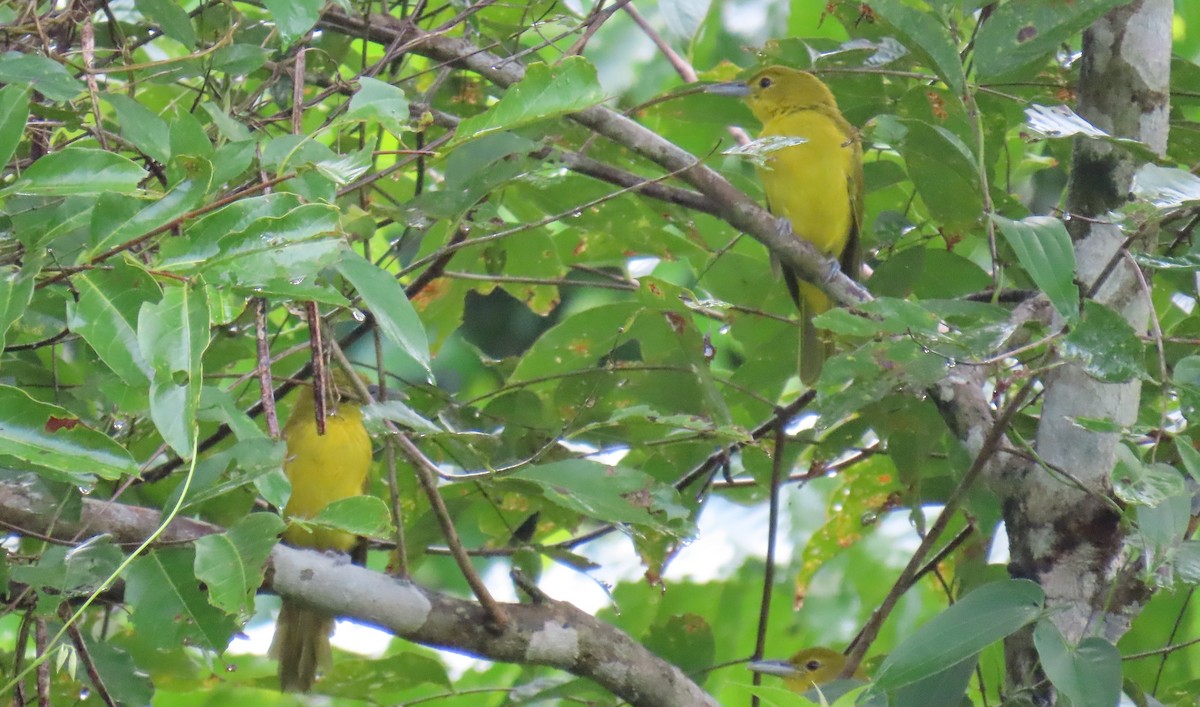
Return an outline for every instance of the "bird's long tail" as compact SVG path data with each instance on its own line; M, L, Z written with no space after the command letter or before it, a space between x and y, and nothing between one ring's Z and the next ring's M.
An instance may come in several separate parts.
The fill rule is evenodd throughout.
M332 616L299 605L285 599L282 605L269 655L279 660L279 674L281 690L289 692L308 692L312 687L318 672L327 669L331 663L330 636L334 627L334 620Z
M809 283L799 281L794 272L785 267L783 271L789 291L798 309L801 327L799 354L799 373L801 381L810 387L819 377L824 361L833 352L831 343L822 339L812 321L813 318L830 309L830 300L820 289Z

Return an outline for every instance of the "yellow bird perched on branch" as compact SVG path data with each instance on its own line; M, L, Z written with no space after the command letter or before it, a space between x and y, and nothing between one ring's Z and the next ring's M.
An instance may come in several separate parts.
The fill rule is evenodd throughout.
M334 373L323 436L317 429L313 388L303 387L283 431L287 449L284 470L293 488L284 510L284 517L305 519L314 517L333 501L364 494L372 453L370 439L363 425L359 394L345 375ZM334 627L334 617L284 598L269 655L278 659L281 690L306 692L311 689L318 671L327 668L331 662L330 636ZM310 529L290 524L283 537L287 544L296 547L347 552L356 544L356 537L348 533L326 528Z
M857 132L841 113L829 88L811 73L773 65L754 74L748 81L709 86L708 92L743 97L762 127L759 137L800 138L804 142L769 151L758 172L772 213L788 221L794 234L811 242L825 255L838 258L844 273L857 280L860 268L860 232L862 227L864 185L861 144ZM818 335L811 318L829 309L831 300L813 284L799 281L794 271L785 266L783 272L788 289L801 314L800 379L809 384L816 380L830 347Z
M832 649L821 647L814 647L801 650L787 660L764 660L750 662L749 667L753 671L782 677L785 684L790 690L799 693L827 684L836 679L846 664L846 656ZM853 679L864 681L869 679L860 666L853 674Z

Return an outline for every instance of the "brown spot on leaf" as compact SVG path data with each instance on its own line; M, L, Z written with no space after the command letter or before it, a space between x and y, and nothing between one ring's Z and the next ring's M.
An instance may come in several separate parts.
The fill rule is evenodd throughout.
M61 429L65 429L70 430L75 428L81 421L77 418L61 418L50 416L45 423L45 432L54 433Z
M653 505L653 498L648 489L643 489L621 495L632 507L647 509Z
M1038 33L1037 29L1032 25L1027 25L1018 30L1017 35L1017 39L1018 43L1025 43L1035 38Z
M451 287L451 283L448 278L436 278L425 285L416 295L411 298L412 304L417 311L424 311L431 303L447 293Z
M941 95L934 91L927 91L927 99L929 103L932 115L940 121L945 121L948 117L948 112L945 106L945 101Z

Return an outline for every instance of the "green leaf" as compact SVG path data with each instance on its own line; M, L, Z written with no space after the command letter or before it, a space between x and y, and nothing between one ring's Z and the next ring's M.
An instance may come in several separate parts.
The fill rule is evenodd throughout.
M263 499L275 507L284 507L291 489L282 468L287 446L283 441L268 438L260 433L258 437L240 440L227 449L206 455L197 463L196 478L189 491L183 510L190 511L213 499L236 490L252 485ZM179 486L163 506L170 507L178 498Z
M1054 138L1070 138L1078 136L1094 138L1106 138L1110 136L1084 119L1067 106L1063 105L1048 106L1033 104L1025 109L1026 117L1025 126L1032 136L1045 139Z
M882 262L871 276L871 292L877 295L902 298L912 294L923 300L961 297L985 289L991 282L991 278L979 265L964 256L938 248L915 247L901 250Z
M130 654L116 645L109 636L93 637L90 632L82 631L90 658L96 669L97 674L103 676L104 688L115 703L120 705L153 704L155 695L154 684L149 675L139 667Z
M171 155L177 159L184 157L197 157L210 163L217 159L218 155L199 120L193 114L179 109L170 119L169 132L169 147ZM213 179L219 185L227 179Z
M882 124L888 119L899 124L903 136L897 147L904 158L908 173L932 216L946 226L955 230L966 230L978 221L983 212L982 191L974 156L969 148L956 136L942 126L936 126L917 120L897 120L884 115L877 119Z
M201 358L209 343L209 314L203 286L184 285L166 288L159 303L143 303L139 314L137 335L142 354L153 370L150 388L150 410L152 419L163 438L180 457L191 458L194 438L198 433L196 417L202 382Z
M188 14L180 3L169 0L135 0L135 6L142 15L159 26L165 35L183 44L185 48L190 49L196 45L196 34Z
M495 132L514 129L537 121L578 111L603 101L605 96L597 80L595 69L584 57L572 56L553 66L540 63L531 64L520 82L510 87L498 103L483 113L463 120L457 128L454 145Z
M13 155L19 143L29 116L29 87L17 84L13 84L0 89L0 165L6 165Z
M1138 264L1148 268L1167 271L1186 272L1195 272L1200 270L1200 253L1185 253L1178 255L1165 255L1140 252L1132 255Z
M966 83L966 79L956 46L947 28L930 12L915 9L898 0L874 0L870 7L903 35L907 45L925 60L923 64L936 69L938 74L950 87L956 96L962 96Z
M265 562L285 526L280 517L272 513L256 512L243 517L224 533L203 536L195 542L196 553L194 566L196 577L207 585L209 602L229 615L245 617L253 611L254 594L263 581Z
M136 475L139 471L136 463L126 450L102 432L87 427L76 415L61 407L37 401L18 388L0 385L0 452L61 473L63 478L76 484L90 485L93 474L105 479L117 479L125 475Z
M875 682L882 690L895 689L942 671L960 662L971 658L985 647L1002 639L1037 619L1043 612L1044 593L1038 585L1028 580L1008 580L984 585L966 595L901 641L886 658L876 673Z
M147 155L162 164L166 164L171 157L170 127L166 120L155 114L145 106L126 95L117 93L107 93L102 97L112 105L117 115L117 121L121 135Z
M285 47L290 45L296 40L306 34L316 23L320 16L320 12L325 3L324 0L264 0L263 4L269 12L279 32L282 42Z
M142 168L125 157L102 150L79 147L72 147L46 155L32 164L13 184L0 192L0 196L11 194L50 195L67 196L89 194L101 194L107 192L132 193L136 191L138 183L148 175Z
M235 43L218 49L213 55L213 70L227 73L233 75L247 75L262 67L271 55L271 51L256 45L241 43Z
M369 262L349 248L343 248L338 266L339 272L352 284L368 306L384 334L420 365L425 370L428 381L432 382L433 376L430 368L428 342L423 324L406 295L404 290L393 276Z
M1069 646L1058 628L1048 618L1038 622L1034 630L1034 644L1041 660L1042 667L1055 688L1074 705L1114 705L1121 701L1121 655L1116 647L1104 639L1093 636L1086 637L1076 646Z
M64 66L48 58L36 54L11 51L0 55L0 83L30 86L51 101L62 102L71 100L84 90L84 84L73 77Z
M1064 357L1077 361L1090 376L1106 383L1122 383L1138 377L1143 369L1143 344L1132 327L1116 312L1097 302L1090 300L1084 302L1083 315L1072 327L1062 346L1061 352Z
M1073 281L1076 264L1071 239L1060 219L1035 215L1017 222L994 214L992 218L1017 256L1019 262L1035 283L1047 296L1058 313L1069 322L1075 322L1079 316L1079 292Z
M349 120L362 120L375 121L394 133L399 133L407 130L410 119L409 105L406 96L400 88L374 78L364 76L359 79L359 90L353 95L345 118Z
M1184 477L1171 466L1161 463L1145 464L1134 452L1124 445L1118 445L1117 450L1117 460L1112 472L1114 492L1123 502L1141 506L1155 506L1170 498L1187 494Z
M1158 159L1158 155L1144 143L1137 140L1112 136L1090 123L1067 106L1063 105L1048 106L1033 104L1025 109L1026 119L1025 130L1032 138L1053 139L1068 139L1080 136L1097 140L1102 140L1121 147L1143 160L1149 161ZM1149 162L1135 175L1134 184L1130 191L1143 198L1139 190L1152 189L1157 185L1153 185L1156 172L1182 171L1160 168ZM1137 181L1145 172L1144 182L1140 188ZM1150 201L1155 202L1154 196L1147 196ZM1158 202L1154 205L1162 207Z
M656 655L669 661L689 674L698 674L713 665L716 650L712 628L703 616L693 613L685 613L668 615L665 621L656 624L648 629L644 645Z
M265 439L265 435L260 427L244 413L235 400L229 393L211 386L205 386L202 390L200 407L198 412L201 419L226 424L240 441ZM206 287L206 293L210 293L212 289Z
M1200 452L1195 449L1187 438L1175 437L1175 447L1185 470L1194 482L1200 484Z
M978 662L978 655L969 658L939 672L900 688L891 696L890 707L926 707L930 705L958 705L963 703L965 694Z
M337 155L333 158L312 162L316 172L339 185L345 185L350 183L367 172L372 166L372 151L370 147L366 147L360 151Z
M397 693L424 684L438 685L450 690L451 683L444 664L434 657L410 652L376 658L344 659L340 657L321 679L320 693L331 697L378 704L387 703L400 703L404 699Z
M671 35L685 44L691 42L707 16L713 0L661 0L658 4L658 10Z
M209 603L194 572L195 552L192 548L173 548L154 551L135 560L129 567L126 578L125 601L132 611L132 619L140 637L148 646L164 650L177 650L182 644L193 644L212 651L223 651L238 625L232 617L228 616Z
M1173 567L1177 579L1187 584L1193 585L1200 584L1200 540L1186 540L1179 545L1173 558Z
M194 272L220 252L219 241L231 234L243 231L260 219L269 217L280 218L301 205L299 198L292 194L276 193L264 196L240 199L201 218L185 230L184 237L165 241L161 247L159 267L181 272Z
M151 370L141 353L134 327L142 303L157 299L160 295L157 285L146 273L133 267L121 264L108 271L100 270L77 274L71 280L79 293L77 302L67 302L67 323L70 329L84 338L105 364L130 386L145 387L151 376Z
M203 200L210 186L211 166L205 161L199 161L195 176L180 183L166 194L147 203L144 207L132 212L128 209L98 208L94 210L91 225L92 247L81 259L89 259L115 246L140 237L177 219L196 208ZM132 198L106 194L102 196L99 205L104 207L116 200Z
M110 579L124 557L124 553L106 536L96 536L75 547L52 546L43 552L37 563L31 566L16 565L12 568L11 577L14 581L24 583L50 595L86 596L103 586Z
M1186 493L1170 497L1152 506L1137 505L1136 512L1138 537L1148 555L1147 566L1152 569L1163 560L1168 553L1182 541L1191 517L1191 493Z
M626 339L622 334L642 308L635 302L617 302L590 308L563 319L539 337L520 360L510 378L510 382L530 380L569 371L593 368L618 345ZM564 356L563 351L570 351L572 355Z
M982 24L975 42L974 61L977 79L985 82L1027 67L1053 52L1113 7L1122 4L1127 0L1078 0L1048 3L1043 0L1011 0L999 5L996 11Z
M927 309L920 303L894 298L880 297L861 306L861 310L866 316L855 316L846 310L839 310L846 314L835 314L838 310L831 310L818 316L814 321L820 328L832 330L842 334L866 337L902 334L912 332L922 334L936 334L940 323L937 315Z
M306 280L312 280L321 269L334 264L340 251L341 240L338 236L338 210L333 206L321 204L304 204L279 217L265 217L256 220L243 230L221 238L218 244L219 253L198 263L200 272L216 282L251 287L264 287L274 281L299 285Z
M1070 418L1072 423L1081 429L1094 433L1105 434L1109 433L1120 434L1127 431L1127 427L1111 419L1092 418L1088 417L1077 416Z
M1135 175L1131 191L1139 200L1149 203L1161 210L1174 209L1200 201L1200 178L1188 171L1179 168L1163 167L1150 163L1142 166Z
M1174 383L1178 386L1180 394L1180 406L1182 414L1192 423L1200 422L1200 356L1191 355L1183 358L1176 362L1173 373Z
M243 142L251 139L251 135L246 126L229 116L222 108L211 101L206 101L200 105L209 115L222 136L228 140L235 142Z
M421 434L436 434L446 431L421 415L400 400L390 399L385 402L372 404L363 408L363 414L369 418L390 420L405 428L410 429Z
M642 471L621 465L609 465L582 459L576 459L527 467L511 474L505 478L530 482L540 487L544 496L553 503L602 522L644 525L663 532L678 534L678 529L668 525L668 519L684 517L688 513L679 504L678 494L673 489L658 482Z
M42 269L46 254L44 250L39 249L25 252L23 265L18 269L0 265L0 349L2 349L7 331L25 312L33 295L35 279Z
M354 535L383 540L394 539L390 510L382 500L374 496L353 496L331 502L319 513L311 519L289 519L293 523L298 523L304 526L314 526L342 531Z

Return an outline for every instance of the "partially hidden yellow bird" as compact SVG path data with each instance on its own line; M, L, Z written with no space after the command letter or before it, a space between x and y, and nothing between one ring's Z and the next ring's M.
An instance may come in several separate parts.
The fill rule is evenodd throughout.
M801 138L804 142L769 151L758 171L771 212L788 221L794 234L811 242L825 255L838 258L843 272L856 280L861 266L860 235L863 222L863 199L864 185L861 142L857 132L841 113L829 88L813 74L781 66L772 66L759 71L747 81L709 86L708 92L743 97L756 118L763 124L759 138L779 137ZM795 272L785 266L782 273L801 316L800 379L808 385L816 380L831 346L820 339L811 319L830 308L830 300L817 286L799 281Z
M334 373L324 434L317 434L313 388L303 386L283 431L287 449L284 471L293 487L284 511L285 518L313 518L333 501L364 494L372 455L371 442L362 422L361 399L349 379L339 373ZM327 669L331 662L330 636L334 627L334 617L284 598L269 655L279 660L280 688L285 691L306 692L311 689L319 671ZM356 537L346 532L325 528L310 529L291 524L284 533L284 542L295 547L348 552L356 542Z
M749 667L753 671L782 677L787 688L798 693L803 693L813 688L828 684L836 679L846 664L846 656L832 649L821 647L813 647L801 650L787 660L763 660L750 662ZM869 679L860 666L853 674L853 679L864 681Z

